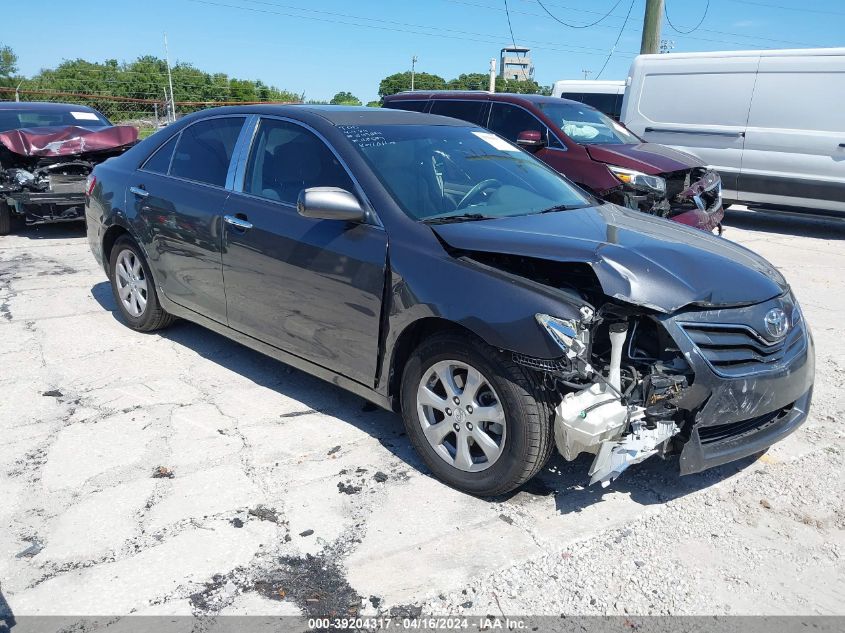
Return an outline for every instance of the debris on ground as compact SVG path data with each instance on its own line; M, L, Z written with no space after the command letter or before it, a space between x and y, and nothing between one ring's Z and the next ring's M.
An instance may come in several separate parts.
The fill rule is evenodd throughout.
M305 530L299 534L302 537L306 537L310 536L314 534L314 530L312 529L307 529Z
M340 444L330 449L327 454L329 455L333 455L338 452L341 448Z
M384 483L388 480L388 476L384 473L380 471L379 471L374 474L373 478L376 482L380 483Z
M58 398L63 397L64 394L61 391L57 390L50 390L42 393L42 396L47 397L53 397Z
M35 556L43 550L44 546L42 542L36 537L31 538L26 540L31 543L31 545L15 555L16 558L31 558Z
M254 508L248 510L248 514L262 520L275 523L279 523L279 514L274 510L263 505L259 505Z
M165 466L158 466L153 470L152 478L166 478L171 479L175 477L174 472L169 468Z
M333 553L322 553L316 556L309 554L304 557L282 557L278 559L279 567L270 572L263 578L255 583L255 590L269 599L276 600L286 599L291 600L299 606L310 616L331 617L356 616L360 609L362 598L347 582L345 575Z
M234 518L230 520L230 522L235 528L242 528L244 525L244 521L241 519L237 517Z
M356 494L361 491L362 488L359 486L355 486L347 482L338 482L337 486L340 493L351 495Z
M771 504L766 498L760 500L760 504L763 508L767 509L771 509Z

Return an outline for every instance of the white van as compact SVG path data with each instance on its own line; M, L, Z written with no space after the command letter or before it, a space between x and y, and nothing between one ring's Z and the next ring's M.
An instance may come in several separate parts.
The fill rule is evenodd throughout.
M776 50L639 55L631 65L622 111L622 121L633 132L648 141L672 146L700 157L721 174L724 199L758 206L795 207L845 214L845 48L826 49Z
M552 94L553 97L563 98L584 103L593 107L614 119L619 120L625 88L625 81L621 80L562 80L554 83Z

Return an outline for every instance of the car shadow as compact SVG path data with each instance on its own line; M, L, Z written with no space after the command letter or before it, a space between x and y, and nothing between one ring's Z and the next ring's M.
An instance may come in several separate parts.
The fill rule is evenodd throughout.
M13 235L35 240L42 240L46 239L55 240L82 238L86 238L86 227L84 222L80 221L75 221L71 222L66 222L49 224L29 225L31 226L19 225L14 227L11 234Z
M289 417L315 412L328 414L367 433L409 467L429 477L433 476L422 460L418 457L406 435L400 415L381 409L338 387L262 354L200 326L180 319L167 329L159 331L156 335L188 348L202 357L244 377L256 385L269 389L303 404L304 410L285 415ZM563 514L576 513L593 504L601 502L605 494L619 491L628 494L633 501L642 505L660 504L710 486L737 473L756 460L750 458L694 475L679 477L677 456L664 460L653 458L631 468L606 488L597 485L589 486L588 472L592 455L582 455L572 462L567 462L555 452L547 465L536 477L519 489L507 495L490 498L491 501L521 505L536 497L554 496L557 511ZM116 320L121 320L108 282L101 282L92 287L91 293L104 309L110 311Z
M16 624L16 619L8 602L0 590L0 631L10 631Z
M810 216L802 216L800 212L783 212L753 209L745 210L741 207L733 207L726 211L723 223L726 228L734 227L744 229L785 235L824 239L845 240L845 218ZM806 212L811 213L811 209Z

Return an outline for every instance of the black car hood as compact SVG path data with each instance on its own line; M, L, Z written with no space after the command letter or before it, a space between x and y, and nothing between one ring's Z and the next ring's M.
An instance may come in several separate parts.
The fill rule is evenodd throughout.
M663 219L647 215L610 204L595 207L526 216L437 225L431 227L441 239L454 249L473 252L506 254L554 261L587 263L592 267L606 295L626 302L669 313L691 304L710 307L723 307L754 304L779 296L789 287L780 273L764 259L751 251L725 239Z

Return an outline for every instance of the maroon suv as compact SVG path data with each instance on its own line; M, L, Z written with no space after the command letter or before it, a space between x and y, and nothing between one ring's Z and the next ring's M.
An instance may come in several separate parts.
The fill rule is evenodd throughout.
M605 200L709 231L720 228L723 215L720 177L694 156L660 145L643 141L620 124L590 106L565 99L534 95L476 92L451 92L408 92L384 97L384 107L424 112L458 118L487 128L529 151L577 184Z

